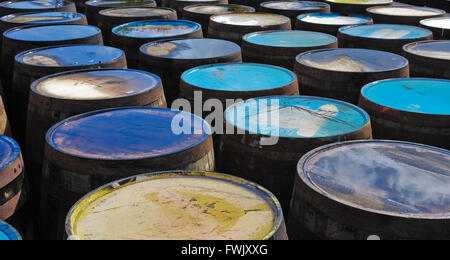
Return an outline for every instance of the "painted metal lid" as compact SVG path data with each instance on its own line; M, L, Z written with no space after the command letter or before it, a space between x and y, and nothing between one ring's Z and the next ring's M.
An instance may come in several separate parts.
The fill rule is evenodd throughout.
M373 24L369 25L350 26L341 28L339 30L340 33L357 37L369 38L376 39L414 39L426 37L432 35L432 32L427 29L422 28L414 26L403 25L385 24Z
M14 140L13 139L6 136L0 135L0 169L3 169L10 164L19 157L21 149L20 148L19 144Z
M292 72L283 68L269 65L248 63L229 63L225 64L217 64L198 67L188 70L182 74L182 80L190 84L201 88L224 91L259 91L278 88L288 85L296 80L296 75Z
M269 9L282 10L305 10L305 11L309 10L312 12L326 8L331 7L327 4L322 2L304 1L267 1L269 2L265 2L261 3L261 7L264 7Z
M280 205L276 198L268 191L258 185L236 177L216 173L198 172L164 172L141 175L106 185L92 192L79 201L71 210L66 220L66 228L69 238L79 240L119 239L188 240L259 240L270 238L282 225L282 213Z
M64 0L32 0L30 1L7 1L0 3L0 6L5 8L18 9L50 9L57 8L73 4L72 2Z
M435 59L450 60L450 41L424 41L422 42L417 42L406 45L403 49L407 52L416 55Z
M364 5L373 5L384 4L388 4L393 3L393 0L326 0L326 2L341 4L345 4Z
M143 159L160 157L172 154L192 148L206 140L211 132L210 127L203 119L192 114L180 111L158 108L131 107L125 108L103 110L87 113L67 119L53 126L47 133L46 140L56 150L77 157L102 160L124 160Z
M22 239L19 233L10 225L4 222L0 221L0 241L13 240L22 240Z
M183 9L190 12L204 14L209 14L213 15L218 14L234 12L253 12L256 10L252 7L240 5L224 5L220 4L216 5L201 4L199 5L193 5L187 6Z
M224 57L235 53L240 52L240 47L236 44L232 42L218 39L209 39L205 38L203 39L182 39L168 40L153 42L141 46L140 50L147 55L170 59L203 59ZM204 47L208 45L208 49Z
M141 21L133 22L117 26L112 29L112 33L126 37L141 38L156 38L173 37L180 36L195 32L201 29L200 25L194 22L181 20L150 20L146 21Z
M288 30L283 30L281 31L269 31L259 32L248 34L243 37L244 40L251 43L260 45L280 47L307 47L322 46L332 44L336 42L337 38L331 35L326 34L317 32L306 31Z
M211 17L211 21L224 24L240 26L266 26L277 25L291 22L289 18L281 15L264 13L229 13L223 14L215 15Z
M395 70L408 66L408 60L402 56L387 52L367 49L360 49L342 48L340 49L325 49L306 52L297 56L296 59L297 63L317 69L342 72L363 73L381 72Z
M367 125L370 121L369 115L358 107L348 103L336 100L326 98L303 96L276 96L253 99L231 106L225 111L225 117L227 122L236 127L251 133L273 136L277 136L289 138L318 138L339 136L359 130Z
M156 3L154 0L105 0L107 1L99 0L90 0L92 1L87 1L86 0L85 5L107 7L118 7L137 6L141 6Z
M330 145L319 148L304 156L298 165L298 171L301 178L310 188L339 203L363 210L385 215L426 219L449 219L450 213L450 151L424 145L404 142L376 140L378 141L356 141Z
M297 19L303 22L316 24L331 25L354 25L365 24L371 22L372 18L360 15L346 15L335 13L313 13L311 14L306 14L298 16Z
M413 16L420 17L430 17L437 16L445 14L445 11L438 9L424 7L414 6L376 6L378 7L373 7L368 9L367 12L375 14L390 16L404 16L415 17Z
M117 17L146 17L157 16L168 15L174 12L174 10L166 8L148 7L131 7L127 8L117 8L105 9L100 11L99 14L106 16Z
M402 79L393 79L378 81L367 85L361 90L361 94L367 99L377 104L393 109L416 113L438 115L450 115L450 80L418 78L406 78Z
M73 39L79 39L91 37L97 35L101 33L100 29L94 26L86 25L81 25L69 24L67 25L51 25L31 27L18 27L8 30L4 32L4 37L16 40L29 41L41 42L58 41L65 41Z
M4 21L12 23L25 24L41 24L58 23L62 23L80 20L85 18L84 14L69 12L41 12L39 13L20 13L7 15L0 18L3 22Z
M98 45L66 45L68 46L45 47L22 52L16 56L16 61L32 66L53 67L70 67L85 66L99 64L106 64L124 57L124 52L119 49L111 47Z
M420 22L421 24L422 25L433 28L446 29L450 29L450 17L445 16L447 17L442 17L425 19Z

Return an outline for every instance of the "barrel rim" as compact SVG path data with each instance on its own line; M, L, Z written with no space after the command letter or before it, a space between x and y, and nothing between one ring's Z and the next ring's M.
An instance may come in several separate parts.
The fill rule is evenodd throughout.
M262 28L267 27L278 26L286 24L291 24L291 19L288 17L283 15L270 13L258 12L244 12L242 13L224 13L212 15L209 19L210 23L209 27L211 27L211 22L225 26L234 27L255 28ZM254 25L250 25L234 24L219 22L215 20L214 19L221 16L229 16L231 15L238 15L259 16L271 16L281 18L277 23L272 23L268 25L264 25L258 24Z
M316 24L326 26L348 26L348 24L335 24L315 23L302 20L304 18L311 16L315 17L320 16L327 15L331 15L335 14L339 16L346 17L355 17L359 18L364 19L364 22L362 22L352 25L363 25L368 23L373 22L373 18L370 17L362 14L349 14L347 15L342 13L336 12L333 12L329 13L317 13L301 14L295 19L301 22L312 24Z
M431 30L417 26L400 24L380 24L376 23L378 24L369 24L355 25L345 26L338 29L339 36L340 35L342 35L356 39L367 39L381 41L392 42L410 40L414 40L416 41L423 38L433 36L433 32ZM343 31L349 29L356 27L361 27L365 26L366 27L383 26L385 25L402 27L406 27L413 28L416 30L421 30L425 32L427 31L428 33L427 35L423 35L419 37L409 38L400 38L396 39L384 38L366 37L366 36L350 34Z
M367 2L353 3L337 2L334 0L326 0L327 3L339 5L356 6L363 6L380 5L392 4L395 2L392 0L385 0L385 3L375 3Z
M51 25L45 24L39 24L37 25L25 25L12 28L7 30L3 32L3 38L15 41L26 42L63 42L73 40L87 39L93 37L101 35L101 29L95 26L84 24L49 24ZM26 29L41 27L54 27L56 26L64 26L67 28L68 26L72 26L91 28L97 31L97 32L98 33L76 38L70 38L58 40L48 40L43 41L38 39L20 39L8 37L9 33L18 31Z
M151 4L157 2L154 0L111 0L114 2L124 2L128 3L129 2L140 3L143 5ZM87 8L92 7L104 7L104 4L94 5L91 3L98 2L100 3L105 1L93 0L87 0L89 1L85 1L84 4ZM110 5L111 3L107 4ZM136 6L131 6L134 7ZM131 7L130 5L129 7Z
M20 234L14 227L7 223L3 221L0 221L0 232L1 232L7 236L9 240L13 241L16 240L22 240L22 238Z
M13 139L9 137L2 135L0 135L0 142L6 143L11 149L11 154L9 158L2 164L0 166L0 171L4 169L8 166L12 164L20 155L21 151L21 149L18 143Z
M101 10L98 12L99 16L100 16L119 18L123 16L108 15L105 13L115 10L134 9L143 9L154 10L154 9L171 11L171 13L176 12L174 9L166 7L159 7L139 6L133 6L129 7L114 7ZM148 17L152 17L161 16L161 14L153 14L155 15L136 16L131 16L129 17L137 18L141 17L143 18Z
M422 55L419 54L414 52L410 49L409 48L411 47L428 44L429 43L441 43L445 42L449 44L450 47L450 40L425 40L427 41L422 41L414 42L407 44L402 47L402 50L410 55L416 56L428 59L437 60L443 61L450 62L450 59L447 59L439 57L440 56L433 57Z
M385 17L409 17L413 18L428 17L432 18L434 17L438 17L443 15L447 13L445 11L441 9L428 7L424 6L412 6L414 5L408 6L397 6L389 5L387 6L373 6L366 9L366 12L372 14ZM436 14L432 15L422 15L414 16L410 15L392 14L387 14L377 13L373 10L380 9L382 8L386 8L395 9L401 8L412 9L418 10L416 9L423 10L436 11Z
M429 216L411 215L404 215L387 211L377 210L363 207L336 197L321 189L309 180L305 175L304 167L309 160L314 156L324 151L331 150L336 147L340 147L353 144L376 143L400 144L418 147L450 155L450 151L445 149L423 144L403 141L377 139L379 140L355 140L329 144L314 149L303 156L302 157L297 165L297 175L301 180L305 184L314 192L331 200L336 203L355 209L380 215L405 219L404 218L422 220L447 220L450 218L450 214L446 216L437 216L433 217Z
M58 13L63 14L73 14L78 16L74 18L69 18L66 20L56 20L55 23L60 22L67 22L80 20L85 19L86 15L81 13L64 11L47 11L45 12L25 12L9 14L0 17L0 21L5 22L17 24L39 24L44 23L39 21L23 22L15 22L9 19L10 18L18 17L26 15L38 14L42 14L42 15L50 13L54 14Z
M203 15L215 15L213 14L203 13L199 12L195 12L189 9L191 9L191 8L204 6L205 7L214 6L214 7L218 6L223 7L239 7L248 9L249 10L245 12L256 12L256 9L250 6L238 4L197 4L193 5L190 5L186 6L183 8L183 12L187 12L192 13ZM228 13L227 11L226 13Z
M75 3L71 1L67 0L63 0L63 5L59 6L52 6L41 8L31 8L33 10L43 10L47 9L52 10L50 9L55 9L63 7L71 6L75 6ZM20 2L23 0L8 0L10 1L5 1L0 3L0 8L4 8L14 10L30 10L30 8L19 8L15 7L7 6L8 4L16 2ZM26 0L29 2L33 2L33 0Z
M429 21L436 20L449 20L450 22L450 17L446 16L442 16L444 17L435 17L424 19L419 22L420 24L421 25L425 27L430 28L446 30L450 30L450 28L447 28L437 27L426 24L425 23Z
M227 179L237 184L239 183L247 185L254 189L259 190L270 198L271 207L275 216L274 219L272 229L262 240L268 240L282 227L284 220L283 212L280 203L273 193L260 185L251 181L246 180L242 178L227 174L210 171L191 171L174 170L170 171L159 171L141 174L121 179L104 185L90 192L77 201L71 208L66 216L65 227L66 234L69 240L77 237L73 234L72 223L72 219L77 215L74 215L78 207L92 195L102 190L113 188L116 189L121 187L126 184L131 183L143 182L147 179L152 179L152 177L164 175L171 176L176 176L180 177L185 176L204 176L221 180ZM269 204L268 199L264 200Z
M306 48L317 47L321 48L321 47L325 48L331 44L337 43L338 42L338 38L336 36L329 34L321 32L314 31L300 30L270 30L268 31L261 31L249 33L242 36L242 41L253 45L270 47L283 48L293 48L291 49L298 48ZM296 33L310 33L310 34L326 36L335 41L327 43L326 43L318 45L308 46L279 46L262 44L249 41L249 37L251 37L255 35L262 35L272 33L277 33L277 32Z
M295 11L310 10L308 9L285 9L272 7L268 7L267 5L273 3L286 3L291 2L296 3L296 2L313 4L314 5L318 7L316 8L311 10L312 12L325 9L330 8L330 4L326 3L327 2L311 1L307 1L287 0L276 1L272 0L269 0L261 3L260 4L260 8L264 7L264 8L276 10L287 11Z
M187 20L180 20L168 19L166 20L158 19L156 20L148 20L136 21L123 24L116 26L111 30L113 34L117 36L118 37L122 37L132 39L160 39L168 37L169 36L155 36L151 37L141 36L132 36L120 34L116 32L118 29L127 26L134 24L145 23L164 23L183 24L187 24L191 25L192 30L188 32L182 34L178 34L170 37L179 37L188 35L202 30L201 25L195 22L194 22Z

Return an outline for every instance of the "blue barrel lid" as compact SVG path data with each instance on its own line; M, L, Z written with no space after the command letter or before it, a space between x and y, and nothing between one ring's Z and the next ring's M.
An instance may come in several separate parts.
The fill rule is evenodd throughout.
M21 149L20 148L19 144L14 140L13 139L6 136L0 135L0 169L4 168L13 162L20 154Z
M203 59L221 57L227 56L241 51L239 45L232 42L218 39L200 38L193 38L191 39L179 39L158 41L149 43L141 46L140 50L145 54L162 58L171 59ZM204 47L208 45L208 49Z
M24 24L41 24L62 23L79 20L84 18L85 16L84 14L69 12L41 12L37 13L19 13L7 15L0 18L1 20L13 23Z
M379 81L366 85L361 91L362 95L369 100L377 104L394 109L410 112L417 113L439 115L450 115L450 80L438 79L414 78L406 78L402 79L392 79Z
M328 45L337 42L337 38L331 35L326 34L318 32L305 31L289 30L282 30L278 31L269 31L257 32L245 35L243 38L246 41L255 44L268 46L283 47L311 47Z
M305 22L314 24L333 25L354 25L365 24L371 22L372 20L371 18L366 16L354 14L350 15L346 15L337 13L314 13L310 14L298 15L297 19Z
M113 33L119 35L126 37L141 38L158 38L173 37L180 36L195 32L201 29L201 26L197 23L189 21L181 20L150 20L146 21L142 21L132 22L114 27L112 30Z
M432 33L430 30L414 26L405 25L383 24L370 24L372 25L367 25L349 26L338 29L340 33L357 37L377 39L414 39L426 37L432 35Z
M21 236L20 235L14 228L5 222L0 221L0 241L13 240L21 240Z
M86 3L84 4L94 6L111 7L125 7L129 6L131 7L147 5L153 3L157 3L153 0L104 0L92 0L84 2Z
M57 8L73 4L72 2L63 0L64 1L58 0L30 0L26 1L7 1L0 3L0 6L13 9L50 9Z
M269 2L265 2L261 3L261 6L267 8L278 10L305 10L305 11L309 10L312 12L326 8L330 7L330 5L326 3L322 2L306 1L267 1Z
M296 80L296 75L292 72L283 68L269 65L248 63L225 63L223 64L218 64L202 66L187 70L187 71L182 74L182 79L189 84L202 88L223 91L258 91L279 88L290 84Z
M369 115L363 110L351 104L336 100L326 98L303 96L276 96L272 97L265 97L253 99L233 105L226 110L225 115L226 121L237 128L245 130L252 133L290 138L318 138L339 136L356 131L367 125L370 121Z
M374 141L353 141L325 146L312 151L303 157L298 166L299 175L304 183L321 194L337 202L356 208L385 215L427 219L448 219L450 215L450 151L420 144L392 141L372 140Z
M450 41L423 41L421 42L414 42L403 47L405 51L416 55L426 57L445 60L450 60Z
M160 108L129 107L125 108L101 110L83 114L67 119L53 126L47 133L46 140L53 147L60 152L83 158L103 160L129 160L161 157L183 151L196 146L206 140L211 132L210 127L202 118L186 112Z
M65 41L75 39L79 39L91 37L97 35L101 33L100 29L94 26L86 25L69 24L65 25L50 25L30 27L18 27L8 30L4 32L4 37L16 40L29 41L41 42L56 41Z

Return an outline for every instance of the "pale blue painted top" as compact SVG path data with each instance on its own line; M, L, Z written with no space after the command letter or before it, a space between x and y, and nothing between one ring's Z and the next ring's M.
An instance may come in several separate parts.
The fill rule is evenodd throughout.
M352 25L365 24L373 20L369 17L358 15L345 15L337 13L313 13L311 14L306 14L298 16L297 19L306 22L316 24L340 25Z
M32 0L30 1L7 1L0 4L2 6L7 8L18 9L48 9L60 7L71 4L73 4L74 3L68 1L52 0Z
M228 108L225 113L226 121L240 129L259 134L292 138L310 138L333 137L356 131L367 125L370 120L368 114L361 109L351 104L336 100L326 98L303 96L277 96L273 97L265 97L249 100L245 102L234 105Z
M4 222L0 221L0 241L13 240L21 240L21 238L17 231L12 227L8 224Z
M286 69L269 65L245 63L228 63L226 64L217 64L198 67L188 70L182 74L182 79L189 84L202 88L225 91L258 91L278 88L288 85L297 79L294 73Z
M91 37L101 33L100 29L94 26L86 25L80 25L71 24L67 25L53 25L41 26L33 27L21 28L20 27L11 29L4 32L4 37L16 40L31 41L41 42L56 41L64 41L74 39L81 39Z
M62 23L79 20L86 18L84 14L69 12L40 12L38 13L21 13L13 14L1 17L1 20L4 21L20 24L43 24Z
M317 32L289 30L282 30L278 31L258 32L245 35L243 39L248 42L255 44L263 45L267 46L286 47L310 47L328 45L336 42L337 38L331 35L326 34Z
M116 34L127 37L142 38L159 38L180 36L195 32L201 29L200 25L194 22L182 20L149 20L147 21L142 21L132 22L114 27L111 31Z
M381 39L414 39L426 37L432 35L432 32L429 30L414 26L403 25L385 24L374 24L370 25L351 26L340 28L339 31L344 34L359 37Z
M85 4L88 5L94 6L113 7L133 7L147 5L152 3L156 2L152 0L111 0L113 1L104 0L98 1L100 0L92 0L90 1L86 1Z
M432 79L409 78L407 79L397 79L385 80L372 83L366 86L362 90L362 95L371 101L380 105L391 108L409 112L439 115L450 115L450 80Z
M9 165L11 163L19 156L20 152L20 147L16 141L6 136L0 135L0 169L2 169Z

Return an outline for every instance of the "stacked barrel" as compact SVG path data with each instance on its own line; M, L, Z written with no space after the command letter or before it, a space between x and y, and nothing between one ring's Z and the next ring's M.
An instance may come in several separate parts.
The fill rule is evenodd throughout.
M416 6L385 0L272 1L268 0L96 0L71 2L67 0L15 0L0 3L1 96L0 101L0 240L45 239L97 240L102 239L257 240L316 239L449 239L450 234L450 21L443 6Z

